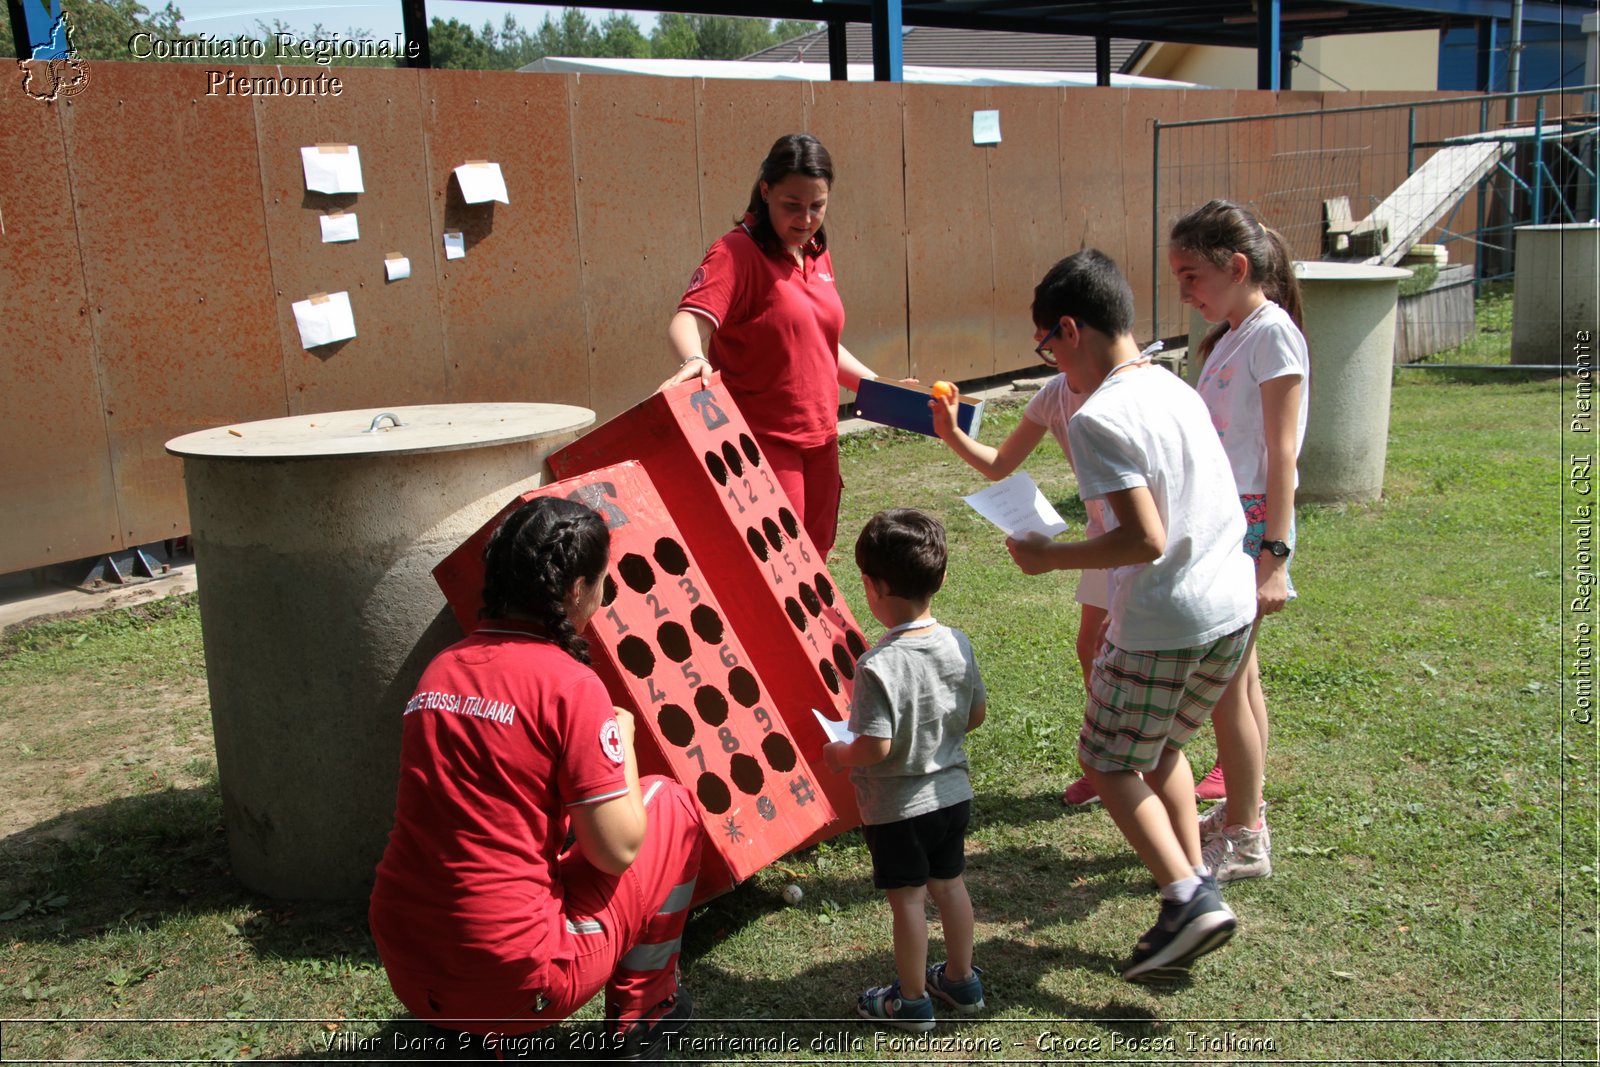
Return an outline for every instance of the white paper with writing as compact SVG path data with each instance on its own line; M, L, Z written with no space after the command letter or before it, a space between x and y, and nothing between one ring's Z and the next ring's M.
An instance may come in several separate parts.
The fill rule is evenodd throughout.
M973 141L974 145L997 144L1001 142L1000 121L1000 112L996 110L975 110L973 114Z
M976 511L1011 537L1020 537L1036 531L1051 538L1068 527L1027 472L1023 470L963 499Z

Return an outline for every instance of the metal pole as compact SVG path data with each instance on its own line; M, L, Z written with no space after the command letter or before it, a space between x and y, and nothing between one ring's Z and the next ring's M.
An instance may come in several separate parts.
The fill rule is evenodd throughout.
M847 22L834 20L827 23L827 28L830 80L837 81L848 81L848 61Z
M1477 28L1476 74L1476 84L1479 92L1490 93L1494 92L1493 75L1493 57L1497 47L1497 22L1494 18L1478 19Z
M1543 188L1546 169L1543 157L1543 132L1545 108L1545 99L1542 95L1537 101L1536 106L1532 169L1533 189L1532 219L1534 225L1542 225Z
M1257 89L1277 91L1281 88L1281 0L1261 0L1257 5Z
M1511 33L1508 62L1508 90L1512 93L1520 92L1520 75L1523 21L1523 0L1513 0ZM1507 112L1507 124L1514 125L1518 120L1518 98L1513 96L1508 99Z
M1484 285L1483 276L1486 266L1486 251L1483 239L1488 201L1492 196L1494 170L1478 185L1476 201L1476 232L1478 239L1474 244L1474 299L1480 296ZM1479 110L1479 133L1487 132L1488 127L1488 115L1489 103L1486 98L1480 101Z
M1161 121L1153 119L1153 161L1152 184L1152 263L1151 267L1152 287L1151 305L1152 309L1152 339L1160 339L1160 258L1159 253L1160 213L1160 195Z
M1415 172L1415 164L1414 160L1416 136L1416 109L1413 107L1408 109L1408 135L1407 168L1408 177Z
M901 0L871 0L874 81L903 82L903 24Z
M407 43L416 46L416 55L410 55L408 50L406 65L413 68L431 68L431 55L430 26L427 17L424 0L402 0L402 18L404 35Z
M1513 94L1520 93L1520 58L1522 46L1522 30L1523 0L1513 0L1512 21L1508 61L1508 90ZM1505 200L1509 231L1513 233L1517 222L1516 203L1517 198L1515 182L1507 181ZM1518 105L1519 97L1511 94L1507 101L1507 126L1514 126L1518 122L1519 112ZM1514 175L1518 150L1514 144L1510 153L1511 164L1510 169Z

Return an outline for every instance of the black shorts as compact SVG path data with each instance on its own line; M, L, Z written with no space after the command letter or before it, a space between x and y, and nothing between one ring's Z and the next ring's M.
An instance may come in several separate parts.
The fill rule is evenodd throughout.
M964 840L970 818L971 800L888 824L863 825L861 829L872 857L875 887L886 890L927 885L928 879L947 880L960 876L965 869Z

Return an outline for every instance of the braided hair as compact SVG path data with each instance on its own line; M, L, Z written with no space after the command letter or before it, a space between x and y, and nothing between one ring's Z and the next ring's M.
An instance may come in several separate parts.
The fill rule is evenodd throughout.
M579 635L566 615L564 600L574 581L581 577L592 583L601 580L609 559L609 532L599 514L571 500L554 497L539 497L517 508L495 531L485 549L484 617L521 617L542 625L557 646L580 662L589 664L588 643Z
M1298 279L1294 272L1292 256L1282 235L1260 221L1246 208L1224 199L1215 199L1181 217L1171 229L1170 242L1175 248L1195 254L1224 270L1235 253L1243 254L1247 260L1249 281L1260 287L1267 298L1284 309L1296 326L1304 332L1302 298ZM1198 355L1202 362L1230 327L1224 321L1209 331L1200 344Z

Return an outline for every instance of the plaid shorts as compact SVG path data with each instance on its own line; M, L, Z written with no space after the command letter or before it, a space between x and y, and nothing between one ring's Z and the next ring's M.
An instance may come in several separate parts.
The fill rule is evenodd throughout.
M1106 643L1093 665L1084 722L1079 739L1080 758L1087 765L1102 771L1146 771L1155 767L1166 747L1181 748L1208 718L1241 663L1251 631L1250 624L1205 646L1165 651L1127 651Z

